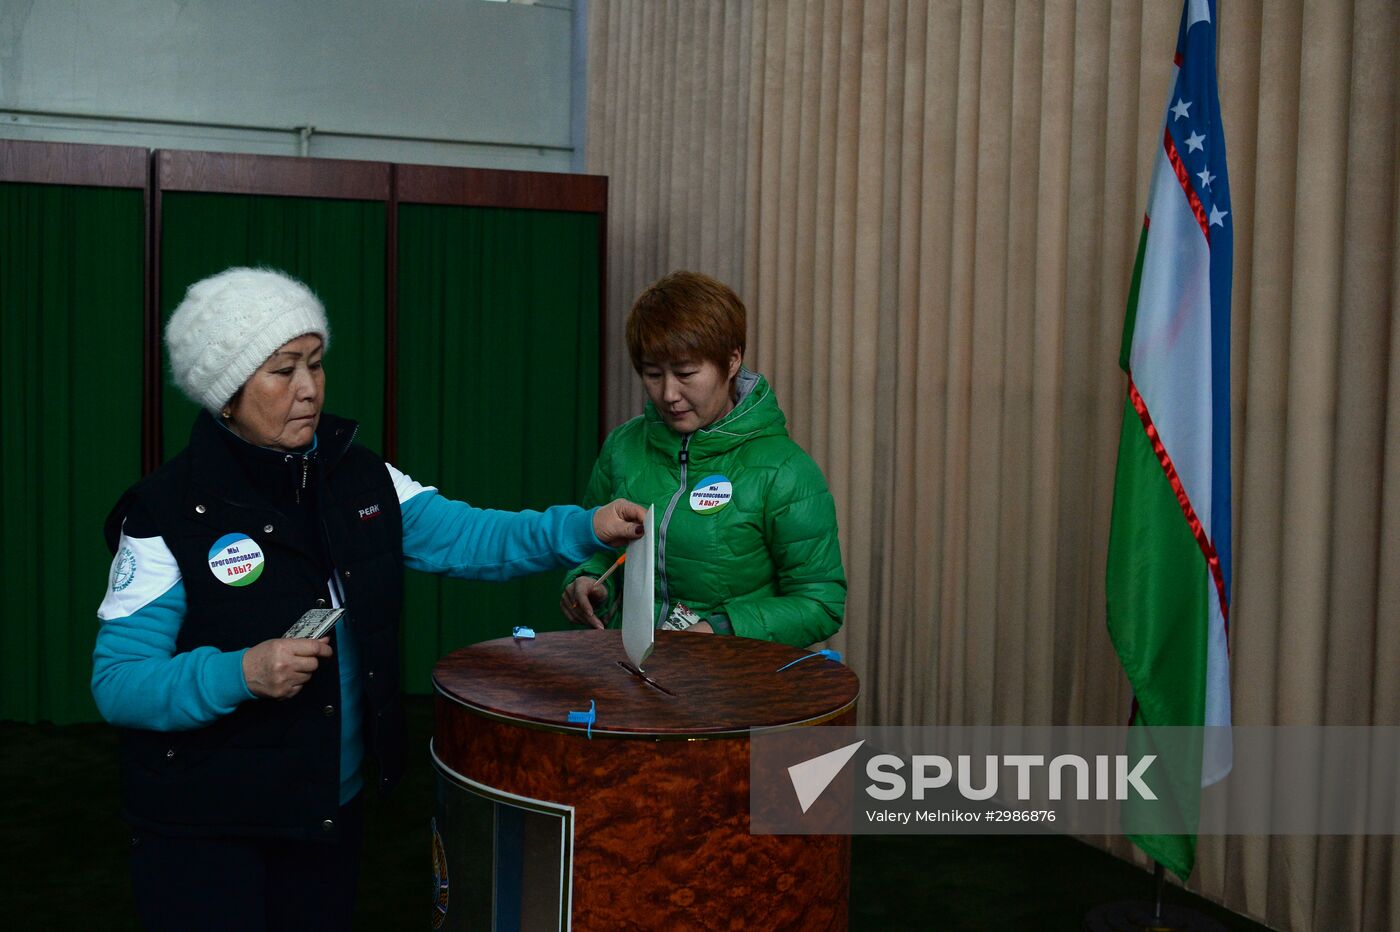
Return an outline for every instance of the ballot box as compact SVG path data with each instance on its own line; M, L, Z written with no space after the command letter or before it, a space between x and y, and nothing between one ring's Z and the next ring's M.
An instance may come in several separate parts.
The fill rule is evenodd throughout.
M785 667L809 652L753 639L657 630L654 651L643 666L648 681L628 670L619 632L579 630L484 642L446 655L434 668L435 726L431 750L437 785L433 830L434 929L844 929L847 925L850 843L849 835L752 835L749 830L749 729L853 725L859 680L845 665L820 656Z

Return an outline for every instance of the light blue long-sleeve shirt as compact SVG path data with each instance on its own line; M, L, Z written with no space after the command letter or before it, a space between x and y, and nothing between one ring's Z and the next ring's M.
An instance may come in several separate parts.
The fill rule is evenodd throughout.
M226 652L208 646L177 653L176 640L186 612L185 589L176 560L160 537L130 537L122 533L105 597L98 610L100 625L93 657L92 691L101 714L114 725L160 731L200 728L232 712L243 702L256 699L247 687L242 668L244 649ZM603 546L593 531L593 513L569 504L540 512L483 510L442 496L435 488L422 486L392 466L387 466L402 509L404 564L413 569L464 579L503 580L580 562ZM362 693L352 608L337 630L341 693L341 802L347 802L360 790L363 740L360 730Z

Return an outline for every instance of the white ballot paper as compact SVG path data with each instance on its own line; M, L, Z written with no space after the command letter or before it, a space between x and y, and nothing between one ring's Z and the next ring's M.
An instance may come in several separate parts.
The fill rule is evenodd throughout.
M629 660L639 672L654 646L654 587L655 565L654 530L654 506L650 506L646 513L643 536L629 544L624 566L622 622L621 626L623 645Z

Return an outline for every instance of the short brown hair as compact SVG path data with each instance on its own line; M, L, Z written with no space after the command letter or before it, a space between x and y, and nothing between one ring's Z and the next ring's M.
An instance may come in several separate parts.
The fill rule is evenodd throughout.
M689 271L675 271L652 283L636 299L626 320L625 339L633 366L640 374L644 359L656 363L687 359L713 362L723 371L727 370L732 352L737 349L742 357L746 346L746 308L733 289L709 276Z

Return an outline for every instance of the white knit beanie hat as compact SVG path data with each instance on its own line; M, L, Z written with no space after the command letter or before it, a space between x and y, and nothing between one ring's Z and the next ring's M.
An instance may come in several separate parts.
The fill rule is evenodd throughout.
M275 270L234 267L192 284L165 327L165 337L175 384L193 401L216 414L268 358L286 342L307 334L318 334L328 349L330 336L323 305L304 283Z

